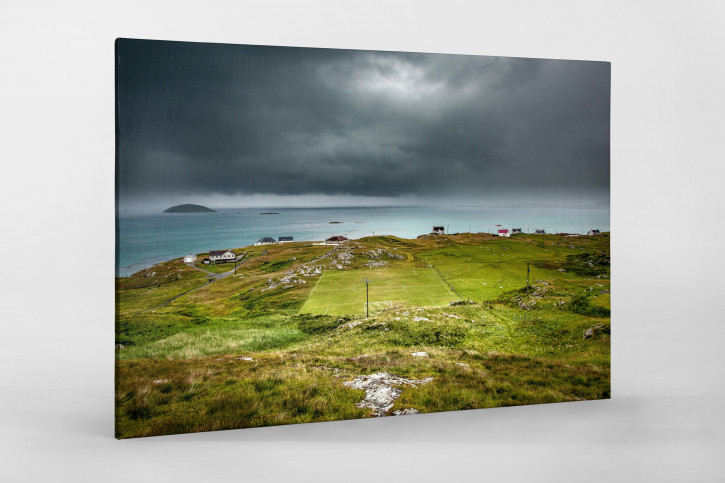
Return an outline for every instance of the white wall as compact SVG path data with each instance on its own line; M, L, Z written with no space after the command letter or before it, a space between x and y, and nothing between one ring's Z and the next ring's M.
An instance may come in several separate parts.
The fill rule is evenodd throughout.
M326 481L330 480L449 481L722 481L724 368L725 321L721 312L723 261L721 252L725 135L724 2L658 1L379 1L267 1L86 2L3 2L0 10L0 149L3 222L2 253L52 250L67 256L30 265L24 260L6 256L2 272L2 330L0 341L0 477L3 481ZM114 90L113 40L117 37L600 60L612 61L613 400L176 436L117 442L113 438ZM708 226L708 233L695 237L681 226Z

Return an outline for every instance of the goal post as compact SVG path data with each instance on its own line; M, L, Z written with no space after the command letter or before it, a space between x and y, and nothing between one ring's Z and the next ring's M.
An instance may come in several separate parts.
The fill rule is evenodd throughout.
M377 302L364 303L363 309L364 313L367 312L379 312L393 307L393 301L379 301Z

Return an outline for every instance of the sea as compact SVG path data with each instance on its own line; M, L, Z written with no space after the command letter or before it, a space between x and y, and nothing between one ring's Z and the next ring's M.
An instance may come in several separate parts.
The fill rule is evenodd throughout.
M323 241L331 236L342 235L352 239L376 235L392 235L404 238L413 238L431 232L433 226L444 226L447 233L479 232L494 233L500 228L520 228L525 232L543 229L548 233L575 233L584 234L591 229L609 231L610 216L608 208L565 208L537 207L511 208L472 206L392 206L386 207L258 208L232 208L210 213L170 214L165 213L129 216L119 216L117 225L116 276L125 277L160 262L192 254L251 245L264 237L293 236L295 241Z

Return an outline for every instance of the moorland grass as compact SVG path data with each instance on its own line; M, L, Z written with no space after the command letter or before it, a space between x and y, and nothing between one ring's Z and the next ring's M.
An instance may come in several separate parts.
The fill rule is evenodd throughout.
M499 239L486 235L468 234L407 241L392 237L372 237L354 242L354 260L342 270L327 265L327 271L287 288L271 286L287 272L330 252L330 247L273 246L246 262L238 277L226 277L155 310L136 314L133 309L149 306L191 284L178 260L153 267L155 272L117 280L117 288L124 302L116 319L116 342L124 345L116 351L116 436L131 437L367 417L373 412L356 406L365 393L341 384L360 375L386 371L411 379L434 378L429 384L403 388L392 410L410 408L426 412L609 398L610 362L608 235L570 239L549 235ZM380 248L405 255L403 260L389 259L389 269L368 269L363 252ZM364 276L377 281L370 284L371 301L396 300L396 305L378 307L369 318L361 318L364 298ZM476 303L450 306L451 290ZM527 260L532 268L530 290L525 289ZM351 309L331 312L327 306L335 303ZM600 328L586 338L583 333L594 326ZM429 357L413 357L413 352L426 352ZM414 282L425 281L417 293Z

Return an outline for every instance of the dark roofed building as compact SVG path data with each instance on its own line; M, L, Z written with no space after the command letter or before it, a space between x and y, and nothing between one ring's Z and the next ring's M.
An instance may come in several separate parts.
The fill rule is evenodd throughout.
M285 243L294 241L292 236L280 236L278 239L278 243Z
M522 229L520 228L512 228L511 234L522 234Z
M599 235L601 233L599 229L590 229L587 234L590 235Z
M276 241L271 237L262 237L256 244L255 242L255 246L272 244L276 244Z
M535 229L535 234L545 234L545 230L543 229Z
M344 236L335 236L328 238L326 241L327 244L339 244L348 240L348 238Z
M445 229L444 226L433 226L433 230L432 233L435 234L443 234L445 233Z
M209 258L210 262L223 262L230 261L234 260L235 256L231 249L225 250L211 250L209 254Z

